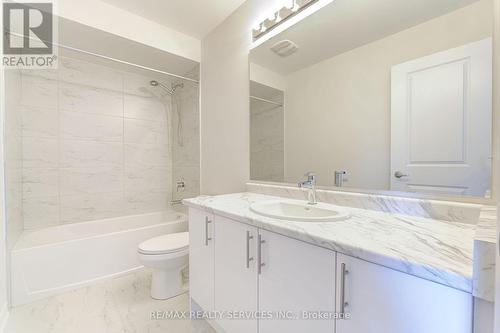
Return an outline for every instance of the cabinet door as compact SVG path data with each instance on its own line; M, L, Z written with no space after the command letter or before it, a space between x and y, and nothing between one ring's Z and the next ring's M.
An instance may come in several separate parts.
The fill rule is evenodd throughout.
M338 254L337 259L339 312L341 312L340 301L344 295L345 307L345 313L350 314L350 319L338 320L336 333L472 333L472 296L467 293L390 269L347 256ZM343 280L345 288L341 288ZM347 274L342 274L343 269Z
M215 216L215 229L217 240L215 244L215 311L228 311L232 313L243 312L250 314L257 311L257 275L255 255L257 232L256 228L221 217ZM252 319L247 320L240 318L230 319L226 318L216 322L227 333L257 333L257 319Z
M214 257L213 216L200 210L189 208L189 244L190 296L203 310L208 311L213 310L214 289L213 267Z
M315 320L303 318L303 310L309 314L323 312L334 313L335 309L335 252L318 247L270 232L260 230L262 242L261 247L262 267L259 276L259 311L284 312L289 311L298 316L298 320L259 320L259 333L274 333L278 332L297 333L311 332L318 333L333 333L335 328L335 319L321 320Z

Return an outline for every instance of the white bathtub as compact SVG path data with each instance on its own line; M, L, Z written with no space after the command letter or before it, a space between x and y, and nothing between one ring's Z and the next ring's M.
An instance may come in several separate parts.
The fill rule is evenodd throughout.
M16 244L11 255L11 271L12 305L16 306L72 289L80 287L96 281L127 273L142 268L137 258L137 244L149 238L164 234L187 231L187 215L172 211L163 212L115 218L58 226L32 231L25 231Z

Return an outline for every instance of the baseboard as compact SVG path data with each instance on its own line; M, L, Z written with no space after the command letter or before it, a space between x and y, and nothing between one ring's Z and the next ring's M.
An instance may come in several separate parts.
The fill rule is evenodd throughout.
M7 322L9 315L9 310L7 302L5 302L0 311L0 333L3 333L5 330Z

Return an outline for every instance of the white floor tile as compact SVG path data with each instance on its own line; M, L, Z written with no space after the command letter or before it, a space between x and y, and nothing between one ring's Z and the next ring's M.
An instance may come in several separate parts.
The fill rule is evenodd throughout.
M131 274L100 283L12 309L10 315L5 332L10 333L141 333L171 332L180 333L216 333L205 321L176 320L150 320L151 311L189 311L189 297L187 293L165 301L152 300L149 294L151 277L149 271L144 270L137 273Z

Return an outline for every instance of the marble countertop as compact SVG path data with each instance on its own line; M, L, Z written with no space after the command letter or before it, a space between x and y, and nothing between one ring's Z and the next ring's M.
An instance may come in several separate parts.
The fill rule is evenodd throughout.
M497 245L497 207L484 207L480 214L474 241L473 254L473 295L487 301L493 302L495 297L495 268Z
M246 192L242 193L214 196L203 196L182 201L188 206L200 209L244 223L300 240L374 263L467 292L472 294L473 284L473 249L477 226L473 224L435 220L428 218L386 213L363 209L341 207L350 211L351 217L345 221L321 223L295 222L267 218L251 212L249 208L251 203L279 199L280 197Z

